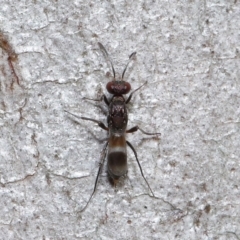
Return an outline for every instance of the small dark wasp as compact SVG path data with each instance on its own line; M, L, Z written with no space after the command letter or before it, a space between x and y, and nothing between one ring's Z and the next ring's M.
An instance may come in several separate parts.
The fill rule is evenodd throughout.
M103 149L103 153L101 159L93 191L90 197L85 206L81 211L85 210L88 204L95 193L98 181L99 175L103 166L103 164L107 153L107 169L109 176L115 186L120 178L121 177L127 174L127 152L126 148L127 144L130 147L134 154L142 176L151 192L152 196L155 196L151 188L144 175L135 150L131 143L126 140L125 135L127 133L131 133L135 132L139 129L143 134L150 135L157 135L161 133L150 133L146 132L138 126L135 126L127 130L128 117L126 105L129 103L134 93L145 85L147 82L142 85L133 91L132 91L126 101L123 95L129 93L131 86L128 82L124 81L124 75L129 64L131 60L136 54L134 51L129 57L129 61L123 71L122 76L120 80L115 80L115 70L113 66L112 62L106 50L102 44L98 43L100 48L107 59L110 62L113 74L113 80L107 83L106 88L109 93L113 95L110 102L104 94L100 99L94 99L84 98L89 100L100 101L104 100L108 107L109 111L107 119L108 127L100 121L90 118L84 117L80 117L65 110L67 112L75 117L94 122L98 124L98 126L107 131L108 131L108 136L107 141Z

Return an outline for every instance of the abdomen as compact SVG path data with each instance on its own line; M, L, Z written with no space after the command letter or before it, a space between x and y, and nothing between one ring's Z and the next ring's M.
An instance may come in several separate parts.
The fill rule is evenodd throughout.
M119 178L127 173L127 160L126 143L125 136L123 135L121 136L111 136L109 140L108 157L108 162L107 164L108 172L110 176L114 182L115 183Z

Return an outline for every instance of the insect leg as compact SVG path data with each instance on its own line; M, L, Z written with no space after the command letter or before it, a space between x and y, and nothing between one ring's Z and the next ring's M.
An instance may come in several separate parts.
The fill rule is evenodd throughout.
M129 103L134 93L145 85L147 84L147 80L145 83L133 91L131 93L126 101L126 104Z
M85 117L81 117L67 111L67 110L63 110L66 112L77 118L79 118L85 120L86 120L94 122L98 124L98 126L107 131L109 130L105 125L105 124L100 121L90 118Z
M150 135L161 135L161 133L150 133L145 131L138 126L135 126L126 131L126 133L132 133L138 131L136 130L140 130L143 134Z
M129 147L130 147L134 154L138 164L141 174L146 183L148 187L151 192L152 196L155 196L150 186L143 173L142 168L139 162L137 155L137 153L134 148L131 144L130 142L126 141Z
M85 99L93 101L100 101L105 100L103 101L107 104L105 105L109 105L109 102L106 96L105 95L104 93L100 99L93 99L85 97L82 98Z
M99 165L99 167L97 175L95 182L94 188L92 194L91 194L89 199L84 207L84 208L81 209L80 212L83 212L87 207L94 194L96 190L97 185L99 176L103 166L104 161L106 157L106 151L108 144L108 143L107 141L103 149L101 159Z

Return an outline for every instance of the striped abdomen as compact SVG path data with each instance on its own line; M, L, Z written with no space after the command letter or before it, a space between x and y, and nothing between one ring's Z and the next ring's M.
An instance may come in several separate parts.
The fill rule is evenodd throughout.
M107 164L108 172L110 176L114 182L115 183L119 178L127 173L127 158L126 143L125 136L123 135L116 135L118 136L112 135L109 140L108 157L108 162Z

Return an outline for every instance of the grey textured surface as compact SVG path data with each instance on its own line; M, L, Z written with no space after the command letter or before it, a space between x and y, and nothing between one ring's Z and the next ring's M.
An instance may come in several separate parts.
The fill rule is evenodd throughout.
M0 30L7 38L18 57L14 65L20 80L20 87L15 82L12 91L9 86L14 77L8 64L6 51L0 49L0 130L0 239L182 239L240 239L240 136L239 124L240 106L240 58L240 1L69 1L20 1L16 2L0 0ZM106 138L106 133L90 122L80 121L76 123L63 109L79 115L106 121L104 102L97 104L82 100L83 96L95 98L106 92L105 85L110 79L107 75L110 69L98 48L97 41L104 44L113 60L117 72L121 74L130 53L137 50L137 58L126 73L126 78L135 89L147 80L148 84L135 95L129 107L129 126L139 125L147 131L161 131L161 138L150 138L140 133L129 134L128 138L135 147L146 176L156 196L151 198L133 156L129 149L129 174L123 183L114 190L108 182L105 170L101 174L97 191L85 212L79 213L92 191L103 145L96 140Z

